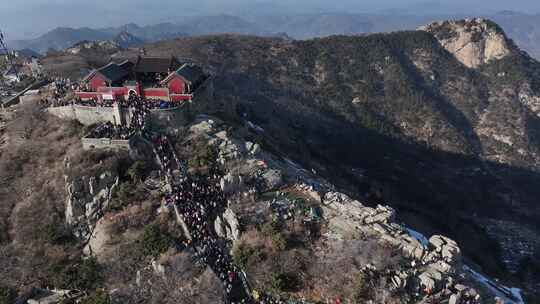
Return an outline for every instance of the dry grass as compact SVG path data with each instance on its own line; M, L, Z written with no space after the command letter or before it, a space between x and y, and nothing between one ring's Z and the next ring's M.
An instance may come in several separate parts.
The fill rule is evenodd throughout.
M56 233L64 230L64 215L66 195L64 178L67 173L64 161L67 155L74 156L83 154L80 139L80 126L76 123L62 120L44 113L31 104L20 109L14 122L7 130L10 140L0 157L0 270L0 281L21 291L26 290L33 286L45 286L54 281L55 272L51 269L56 265L66 265L79 259L81 253L79 248L69 241L69 237L58 239Z
M346 304L348 300L355 302L359 294L359 276L363 267L369 264L374 266L382 272L399 268L403 260L401 253L393 248L378 243L376 239L367 237L359 239L351 239L339 241L322 238L314 240L307 235L307 229L298 223L294 225L290 223L281 225L279 233L285 237L288 245L284 248L277 246L275 240L265 227L258 229L251 227L243 233L241 239L237 242L233 251L235 261L244 267L254 287L259 290L264 290L274 294L281 294L294 298L304 298L319 302L339 298ZM387 278L383 277L369 283L374 286L375 293L367 295L360 295L379 303L392 303L399 298L389 292Z

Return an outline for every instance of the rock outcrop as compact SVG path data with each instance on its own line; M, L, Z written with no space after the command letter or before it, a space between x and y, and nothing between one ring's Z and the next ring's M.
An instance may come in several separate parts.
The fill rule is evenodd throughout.
M98 257L98 259L103 252L106 248L107 241L109 241L111 237L107 230L109 224L105 217L101 217L96 223L87 244L84 249L84 253L87 255L92 255Z
M38 289L34 291L34 298L28 299L26 303L31 304L55 304L62 303L79 302L79 300L85 296L84 292L73 290L59 290L55 289L51 290L43 289Z
M194 138L205 137L209 144L217 148L218 153L217 160L227 170L225 176L220 181L220 186L231 198L230 207L214 221L214 228L217 234L234 242L242 237L238 219L234 211L235 199L249 196L254 183L260 192L268 192L274 189L283 189L276 192L281 193L288 185L321 203L321 216L328 230L324 238L328 240L346 241L349 237L362 236L377 240L383 247L395 248L402 252L405 262L401 268L385 274L390 280L395 290L418 295L427 300L439 303L480 303L480 293L476 290L477 285L464 266L460 249L456 242L444 236L435 235L427 239L420 234L396 223L396 213L393 208L382 205L368 207L344 194L334 190L334 186L318 176L315 171L309 172L289 159L280 159L258 148L254 149L254 144L243 141L238 137L221 122L213 118L200 116L190 128L190 136ZM376 273L380 273L381 269L375 269L370 265L365 265L365 271Z
M120 46L117 42L109 40L103 41L82 41L77 43L71 47L65 50L66 53L74 54L78 54L86 50L95 49L101 50L109 52L114 52L120 50Z
M530 84L525 84L523 85L522 85L518 93L518 97L521 103L526 106L529 110L536 114L539 118L540 116L540 96L539 96L532 91Z
M230 173L227 173L222 179L221 177L220 185L221 189L225 194L229 194L231 193L240 191L243 185L242 177L237 175L234 175Z
M67 194L66 205L66 222L72 229L75 237L84 242L88 241L96 224L103 214L103 209L105 209L110 201L113 190L119 184L119 177L114 173L107 171L97 177L79 176L70 181L66 175L66 190Z
M236 161L241 160L243 164L238 172L226 174L220 182L220 186L225 193L230 193L243 191L247 180L256 180L260 191L264 192L269 190L276 189L283 185L284 179L282 172L273 168L268 168L268 163L274 162L271 156L262 152L260 145L249 141L245 141L232 135L231 133L224 129L224 123L218 120L201 114L190 128L190 136L194 138L198 138L202 137L207 139L208 144L216 148L218 155L217 162L223 165Z
M492 60L503 58L511 53L511 45L502 30L493 22L480 18L455 21L449 21L435 22L418 29L431 33L438 39L442 46L455 56L461 62L468 67L472 68L476 68Z
M392 208L380 205L375 208L367 207L343 194L336 192L327 192L323 200L325 218L329 220L329 226L333 236L339 238L345 235L360 233L378 238L383 242L400 249L411 263L393 275L392 280L394 287L398 289L407 287L427 295L434 295L438 298L448 300L460 297L462 293L453 293L453 285L460 279L461 265L461 254L456 242L446 237L437 235L430 238L428 243L412 234L405 228L395 223L395 212Z
M217 235L221 237L226 238L232 241L238 240L240 236L240 227L238 219L235 213L231 209L227 209L222 216L218 216L215 221L214 225Z

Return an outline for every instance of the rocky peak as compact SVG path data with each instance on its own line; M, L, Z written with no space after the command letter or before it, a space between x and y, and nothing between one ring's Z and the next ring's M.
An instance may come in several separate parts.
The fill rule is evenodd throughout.
M122 31L115 37L114 42L116 43L123 48L127 48L133 46L140 45L144 43L144 41L126 31Z
M97 49L107 51L116 51L120 49L121 47L118 42L107 40L103 40L105 41L82 41L67 49L66 50L67 53L75 54L79 54L81 51L93 49Z
M506 36L500 27L492 21L480 18L474 19L467 19L455 21L438 21L419 28L419 30L426 31L434 35L445 49L454 54L457 59L469 68L477 68L481 65L493 60L501 59L510 54L512 50L511 43Z

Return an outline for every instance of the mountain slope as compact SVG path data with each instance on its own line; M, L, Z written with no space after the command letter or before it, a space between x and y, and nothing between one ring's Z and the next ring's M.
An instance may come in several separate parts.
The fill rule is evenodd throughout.
M456 239L464 250L466 257L492 275L510 280L520 280L523 286L533 290L540 277L527 269L539 264L540 248L538 218L540 211L537 201L540 192L535 185L540 182L539 166L540 136L540 64L519 50L493 22L477 19L451 23L451 29L433 23L428 31L414 31L351 37L339 36L302 41L234 35L224 35L184 38L145 45L147 54L194 59L214 72L217 103L237 103L236 122L246 120L263 130L265 148L316 171L342 188L372 204L389 202L398 210L402 221L427 234L441 233ZM456 36L459 43L473 44L472 51L465 57L453 47ZM115 58L133 58L139 54L135 49L114 54ZM501 43L494 49L503 50L504 55L487 51L493 38Z
M540 181L538 172L540 123L535 104L540 92L538 84L540 68L538 63L520 51L503 35L504 42L508 45L507 54L479 64L476 69L469 68L445 48L430 32L416 31L353 37L340 36L304 41L297 41L229 35L182 39L157 43L145 47L149 54L158 55L176 54L181 57L193 58L212 68L216 74L216 95L224 102L238 102L238 113L264 129L268 143L307 167L311 167L355 193L361 192L374 203L388 201L398 208L404 220L422 231L442 232L459 240L469 258L497 275L509 277L518 270L523 255L513 248L521 242L533 249L538 240L519 238L523 231L539 231L536 222L540 212L536 201L540 194L533 185ZM516 224L522 232L511 234L511 243L497 239L497 232ZM490 31L482 31L473 37L484 42ZM489 29L492 23L485 21L485 28Z

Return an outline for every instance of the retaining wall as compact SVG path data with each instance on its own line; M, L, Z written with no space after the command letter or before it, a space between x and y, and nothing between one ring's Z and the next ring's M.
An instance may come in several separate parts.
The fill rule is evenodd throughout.
M66 119L74 119L79 121L84 125L90 125L98 123L106 122L110 122L114 124L121 124L123 120L122 113L118 107L94 107L75 105L68 105L70 106L56 107L52 107L47 109L48 112L58 117Z
M130 150L130 140L115 140L108 138L82 138L82 143L84 151L85 150L100 149L104 149L123 150L121 149Z

